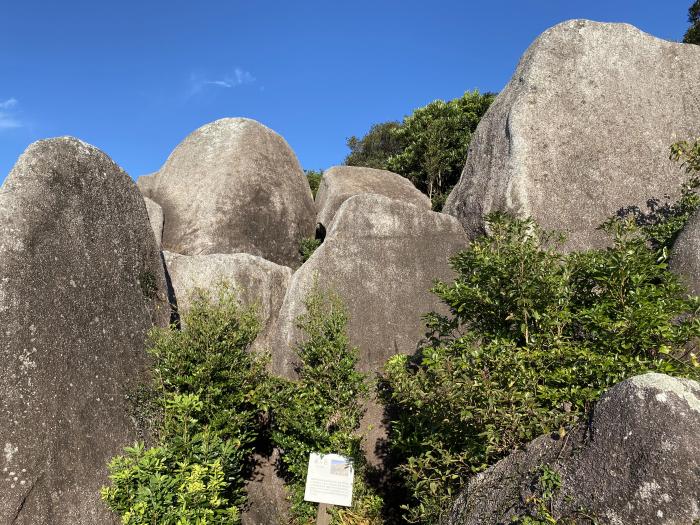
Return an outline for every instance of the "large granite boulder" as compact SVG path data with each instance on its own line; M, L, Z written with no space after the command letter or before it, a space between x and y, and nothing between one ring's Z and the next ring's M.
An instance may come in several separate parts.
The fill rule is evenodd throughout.
M431 311L442 311L439 299L430 291L436 279L449 280L455 277L447 259L468 245L468 238L458 221L452 217L410 204L375 194L362 194L350 198L341 205L323 243L293 276L278 317L268 334L263 334L256 343L271 351L271 366L273 373L293 379L298 361L295 350L296 344L304 336L296 326L296 319L305 312L304 300L317 282L322 289L330 289L339 294L349 312L348 332L351 345L359 348L358 369L371 375L382 370L388 358L398 353L414 354L425 335L425 326L421 316ZM361 427L367 434L365 449L371 462L376 464L381 460L376 444L385 437L382 407L371 401Z
M349 198L355 195L370 193L377 194L416 205L425 209L431 209L430 199L416 188L408 179L389 171L363 167L347 166L334 166L324 172L316 197L317 222L328 228L339 207Z
M694 295L700 295L700 213L695 213L686 224L684 228L675 240L671 253L670 260L670 267L681 279L688 288L689 292Z
M700 457L697 452L697 437L700 430L700 385L695 381L673 378L659 373L648 373L623 381L608 391L596 405L589 421L573 429L564 439L545 435L531 442L525 450L516 452L472 479L453 506L445 525L510 524L514 517L527 515L534 507L526 502L541 496L538 481L545 466L558 474L562 486L546 504L554 518L567 522L571 519L578 519L577 523L658 525L695 523L700 517Z
M295 155L282 137L256 121L243 118L228 118L215 121L196 130L176 147L156 176L138 183L147 196L162 206L165 218L162 247L169 251L186 255L200 255L216 253L249 253L286 266L296 267L300 265L299 244L302 238L314 236L315 211L311 190Z
M606 236L595 228L622 207L633 205L644 206L648 198L661 197L678 189L686 176L668 157L671 143L700 135L700 47L663 41L628 25L575 20L560 24L544 32L526 51L509 83L496 99L480 123L470 145L467 161L459 183L449 196L443 211L458 218L471 235L484 230L484 214L498 210L535 218L544 228L564 231L569 237L567 249L582 249L604 245Z
M125 398L143 378L148 363L143 341L152 324L166 326L169 316L162 265L141 194L128 175L101 151L74 138L59 138L32 143L20 158L0 189L0 338L0 443L5 452L0 458L0 524L90 525L119 522L100 501L100 487L107 484L108 460L141 437L131 404Z
M153 200L157 192L158 172L156 172L146 175L139 176L136 180L136 184L139 190L143 196Z
M290 268L276 264L259 257L243 253L187 256L164 251L163 256L178 311L182 312L188 309L195 290L199 289L215 293L217 286L224 282L234 289L241 304L245 306L257 306L262 328L275 319L283 301L292 272Z
M305 312L304 301L316 281L323 288L329 288L338 293L348 310L350 342L360 349L359 369L363 372L380 372L388 358L397 353L413 354L426 331L421 316L440 307L440 300L430 291L436 279L448 280L454 277L448 261L449 257L467 246L468 238L457 220L450 216L375 194L363 194L349 198L339 209L324 241L303 266L293 275L275 326L275 337L283 344L275 346L272 358L273 371L283 376L293 377L296 363L295 344L302 335L296 327L296 319Z

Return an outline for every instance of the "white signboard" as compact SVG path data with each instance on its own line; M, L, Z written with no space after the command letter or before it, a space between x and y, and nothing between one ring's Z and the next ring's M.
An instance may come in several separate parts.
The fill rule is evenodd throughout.
M310 453L304 499L307 501L348 507L352 505L352 495L354 475L354 470L350 459L336 454L321 455L316 453Z

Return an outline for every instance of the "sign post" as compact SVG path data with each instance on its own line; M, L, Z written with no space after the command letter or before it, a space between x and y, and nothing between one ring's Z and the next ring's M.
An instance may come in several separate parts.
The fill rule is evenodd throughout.
M330 523L330 516L327 511L334 505L350 507L352 503L352 495L354 476L354 468L350 459L336 454L329 454L323 455L315 453L310 453L309 462L306 482L304 500L319 503L316 525L326 525Z

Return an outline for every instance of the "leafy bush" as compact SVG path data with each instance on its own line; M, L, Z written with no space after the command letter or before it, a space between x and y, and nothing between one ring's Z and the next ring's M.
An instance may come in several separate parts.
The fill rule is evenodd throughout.
M334 510L334 523L377 523L381 502L370 490L365 482L365 461L360 446L361 437L357 432L363 411L363 402L368 392L366 378L354 369L358 359L357 349L350 347L346 332L347 316L340 299L332 293L324 294L316 285L305 301L307 312L298 319L298 326L308 337L297 346L300 363L297 381L282 381L279 386L279 401L273 415L271 436L273 442L281 451L281 458L292 504L292 514L297 523L307 523L315 520L317 505L303 501L309 454L313 452L341 454L354 460L355 482L352 509Z
M201 291L189 310L182 315L183 330L155 329L150 334L149 352L154 362L153 387L157 394L155 400L162 414L155 446L147 449L142 443L127 448L124 455L114 458L109 465L111 486L102 489L102 498L112 510L119 514L124 525L202 523L223 525L238 522L240 506L245 502L244 483L248 463L259 428L258 416L266 407L267 384L264 359L247 351L260 327L253 309L239 307L234 294L223 285L215 299Z
M400 122L391 121L373 125L370 129L363 137L359 138L355 136L348 138L346 144L350 151L344 161L345 165L367 167L378 169L386 169L388 159L393 155L400 153L405 146L402 139L397 136L395 132L400 126Z
M410 180L433 200L435 210L440 208L451 188L458 182L467 157L467 150L476 127L495 97L492 93L482 95L476 91L466 93L461 97L448 101L437 100L415 111L403 120L402 124L395 132L404 146L401 152L390 157L387 162L388 169L402 175Z
M674 375L698 378L697 362L685 347L687 342L700 335L699 299L689 298L675 276L668 271L666 261L667 245L653 247L650 235L659 228L647 230L637 225L633 217L614 217L602 227L612 236L612 247L565 255L557 250L557 237L542 231L532 220L518 220L496 213L487 218L491 235L478 239L451 260L457 279L452 283L438 283L433 290L449 306L450 316L428 315L429 342L416 357L396 356L387 363L382 395L398 416L392 423L390 446L406 461L400 468L412 496L404 516L411 523L435 523L466 479L541 434L556 431L563 435L606 389L625 378L651 370Z

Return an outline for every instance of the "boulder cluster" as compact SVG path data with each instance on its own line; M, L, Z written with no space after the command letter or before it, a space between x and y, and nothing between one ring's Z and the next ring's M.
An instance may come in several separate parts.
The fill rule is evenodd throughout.
M570 251L602 245L595 227L622 206L638 204L680 186L685 175L667 159L667 147L676 140L700 135L700 47L660 41L630 26L579 21L562 23L541 35L526 52L513 77L483 119L471 143L464 172L441 214L431 210L430 200L402 176L378 169L338 166L325 171L315 200L294 152L280 135L252 119L223 118L195 130L178 145L158 172L133 180L102 151L71 137L42 140L27 147L0 189L0 352L3 364L0 374L0 523L78 525L117 522L98 498L110 458L142 436L127 397L146 375L145 333L153 326L167 326L173 314L187 310L194 289L212 289L225 279L236 288L241 304L259 306L262 328L253 348L271 353L270 371L287 379L295 377L295 347L302 336L294 322L304 311L304 299L317 283L338 293L348 310L350 343L360 349L359 370L373 374L395 353L413 354L424 337L423 314L445 308L429 290L435 281L453 278L448 260L484 229L483 214L498 210L534 217L543 227L566 232ZM561 494L553 504L562 513L588 510L608 523L688 523L700 518L700 469L693 441L700 428L700 385L649 373L616 385L599 403L590 420L572 431L564 442L545 435L472 480L453 506L449 524L507 523L528 500L539 464L554 464L563 477ZM251 507L243 523L264 524L284 519L284 488L272 468L274 451L250 483ZM677 244L674 266L698 292L700 276L699 222L695 218ZM381 406L370 400L363 426L366 453L374 465L382 462L376 446L385 433ZM315 236L322 243L302 265L300 242Z

